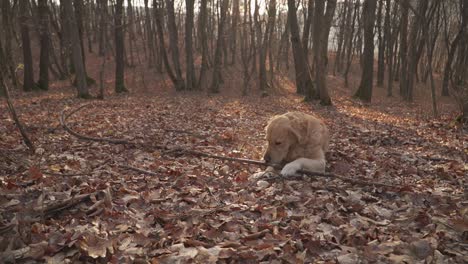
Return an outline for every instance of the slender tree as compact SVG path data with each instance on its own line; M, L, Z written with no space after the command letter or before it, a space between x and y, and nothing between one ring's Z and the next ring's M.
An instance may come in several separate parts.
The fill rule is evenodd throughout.
M197 83L197 88L200 89L209 66L208 59L209 53L208 55L208 51L207 26L207 0L201 0L200 3L199 21L198 30L200 38L199 42L201 43L202 57L201 66L199 76Z
M193 38L194 16L194 6L195 0L186 0L186 14L185 33L185 37L186 73L186 86L187 90L191 90L195 88L196 83L195 82L194 62L193 53Z
M270 0L268 8L268 21L265 30L261 48L260 50L259 67L260 90L265 91L268 85L267 80L266 62L267 52L270 48L270 33L273 29L275 19L276 11L276 0Z
M18 88L18 84L15 73L15 62L12 55L13 53L11 42L13 38L13 34L12 29L13 28L11 19L12 17L12 13L11 9L10 0L1 0L1 11L3 27L4 45L4 60L8 69L10 77L12 81L14 88Z
M23 57L24 73L23 78L24 82L23 83L23 87L24 91L29 91L38 89L34 82L34 75L32 58L31 43L29 33L29 25L28 27L29 21L28 8L29 2L28 0L19 1L19 13L20 11L19 20L21 35L22 43Z
M39 88L44 90L48 90L49 82L49 42L50 44L49 35L49 31L48 27L49 23L47 0L38 0L39 27L40 37L40 71L38 84Z
M355 96L364 101L370 103L372 98L373 76L374 48L374 33L375 15L377 0L365 0L363 6L364 39L363 66L363 68L360 86L355 94Z
M76 20L75 15L71 1L64 0L60 2L63 5L66 25L64 25L70 37L70 41L72 57L72 61L75 72L76 78L77 96L80 98L90 98L90 96L87 84L86 75L84 68L82 56L81 45L80 46L78 27Z
M116 60L115 83L115 92L118 93L126 92L128 91L125 86L124 79L124 39L122 18L123 14L123 0L116 0L116 5L114 18L115 22L114 23L114 27L116 54L115 56Z
M222 44L224 35L224 28L226 19L226 15L229 1L227 0L222 0L220 12L220 16L218 26L218 30L216 46L215 54L214 58L213 73L212 83L210 87L210 93L218 93L219 91L220 84L222 80L221 71Z
M327 89L326 80L328 60L328 42L329 32L336 4L336 0L327 0L326 10L324 13L325 0L319 0L315 2L314 23L314 46L315 76L316 83L321 105L331 105L332 103Z
M305 95L305 100L312 100L314 97L316 92L314 88L312 78L311 78L309 66L305 55L302 43L300 38L298 22L296 8L294 0L288 0L288 17L290 28L290 34L293 53L294 60L296 81L297 93Z
M182 72L180 62L178 36L178 32L176 23L175 19L174 2L173 0L166 0L166 6L167 10L168 22L169 40L171 49L172 61L176 78L176 90L180 91L185 89L185 82L182 76Z

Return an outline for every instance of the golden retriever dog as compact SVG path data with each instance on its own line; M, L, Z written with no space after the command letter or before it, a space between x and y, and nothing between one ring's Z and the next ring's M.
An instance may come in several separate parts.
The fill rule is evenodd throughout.
M326 164L325 157L325 153L328 149L329 141L329 133L327 128L323 121L314 116L298 112L289 112L284 114L275 116L270 119L266 128L266 138L268 145L264 155L265 162L272 164L279 164L284 166L281 172L282 176L291 176L302 170L313 172L324 172Z

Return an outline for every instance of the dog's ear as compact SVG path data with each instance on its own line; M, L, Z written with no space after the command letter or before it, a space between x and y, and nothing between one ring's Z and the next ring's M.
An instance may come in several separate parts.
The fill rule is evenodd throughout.
M289 128L288 129L291 134L296 138L298 143L300 143L302 141L302 137L299 132L299 131L294 128L295 127L289 126Z

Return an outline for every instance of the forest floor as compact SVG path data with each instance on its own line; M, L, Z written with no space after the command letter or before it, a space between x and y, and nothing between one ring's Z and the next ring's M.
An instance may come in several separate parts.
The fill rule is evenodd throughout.
M398 98L389 99L376 87L372 105L365 105L351 98L351 90L343 88L341 78L328 76L334 107L325 107L305 102L293 93L290 81L278 80L283 89L266 97L253 94L246 97L236 95L235 76L227 74L225 91L218 95L172 92L170 85L163 86L148 78L142 91L133 92L131 82L143 82L137 73L126 80L132 94L108 95L104 101L87 101L74 98L74 92L67 82L54 82L49 92L14 95L14 104L36 148L35 154L29 154L4 104L0 108L0 259L12 262L45 261L51 263L62 263L66 260L100 262L102 258L113 263L178 263L226 263L362 263L373 262L396 263L468 263L468 135L454 122L456 110L451 99L439 99L440 118L432 118L430 105L423 95L413 104L402 103ZM181 147L224 156L260 159L264 146L264 127L271 116L293 110L311 113L324 119L332 134L327 171L346 177L396 186L391 188L349 183L335 178L313 177L284 179L254 178L253 174L263 169L257 166L187 155L175 155L169 151L154 148L155 144L170 148ZM68 119L69 127L82 135L120 139L138 143L134 145L82 140L65 132L58 120L63 109L67 113L87 103L91 103Z

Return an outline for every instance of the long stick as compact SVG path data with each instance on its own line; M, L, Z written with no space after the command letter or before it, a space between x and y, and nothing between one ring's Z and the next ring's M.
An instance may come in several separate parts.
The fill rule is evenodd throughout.
M5 93L5 95L9 111L16 125L19 130L24 142L31 152L34 153L35 149L34 145L33 144L29 138L25 130L18 117L15 109L10 99L8 86L7 85L3 79L1 80Z

